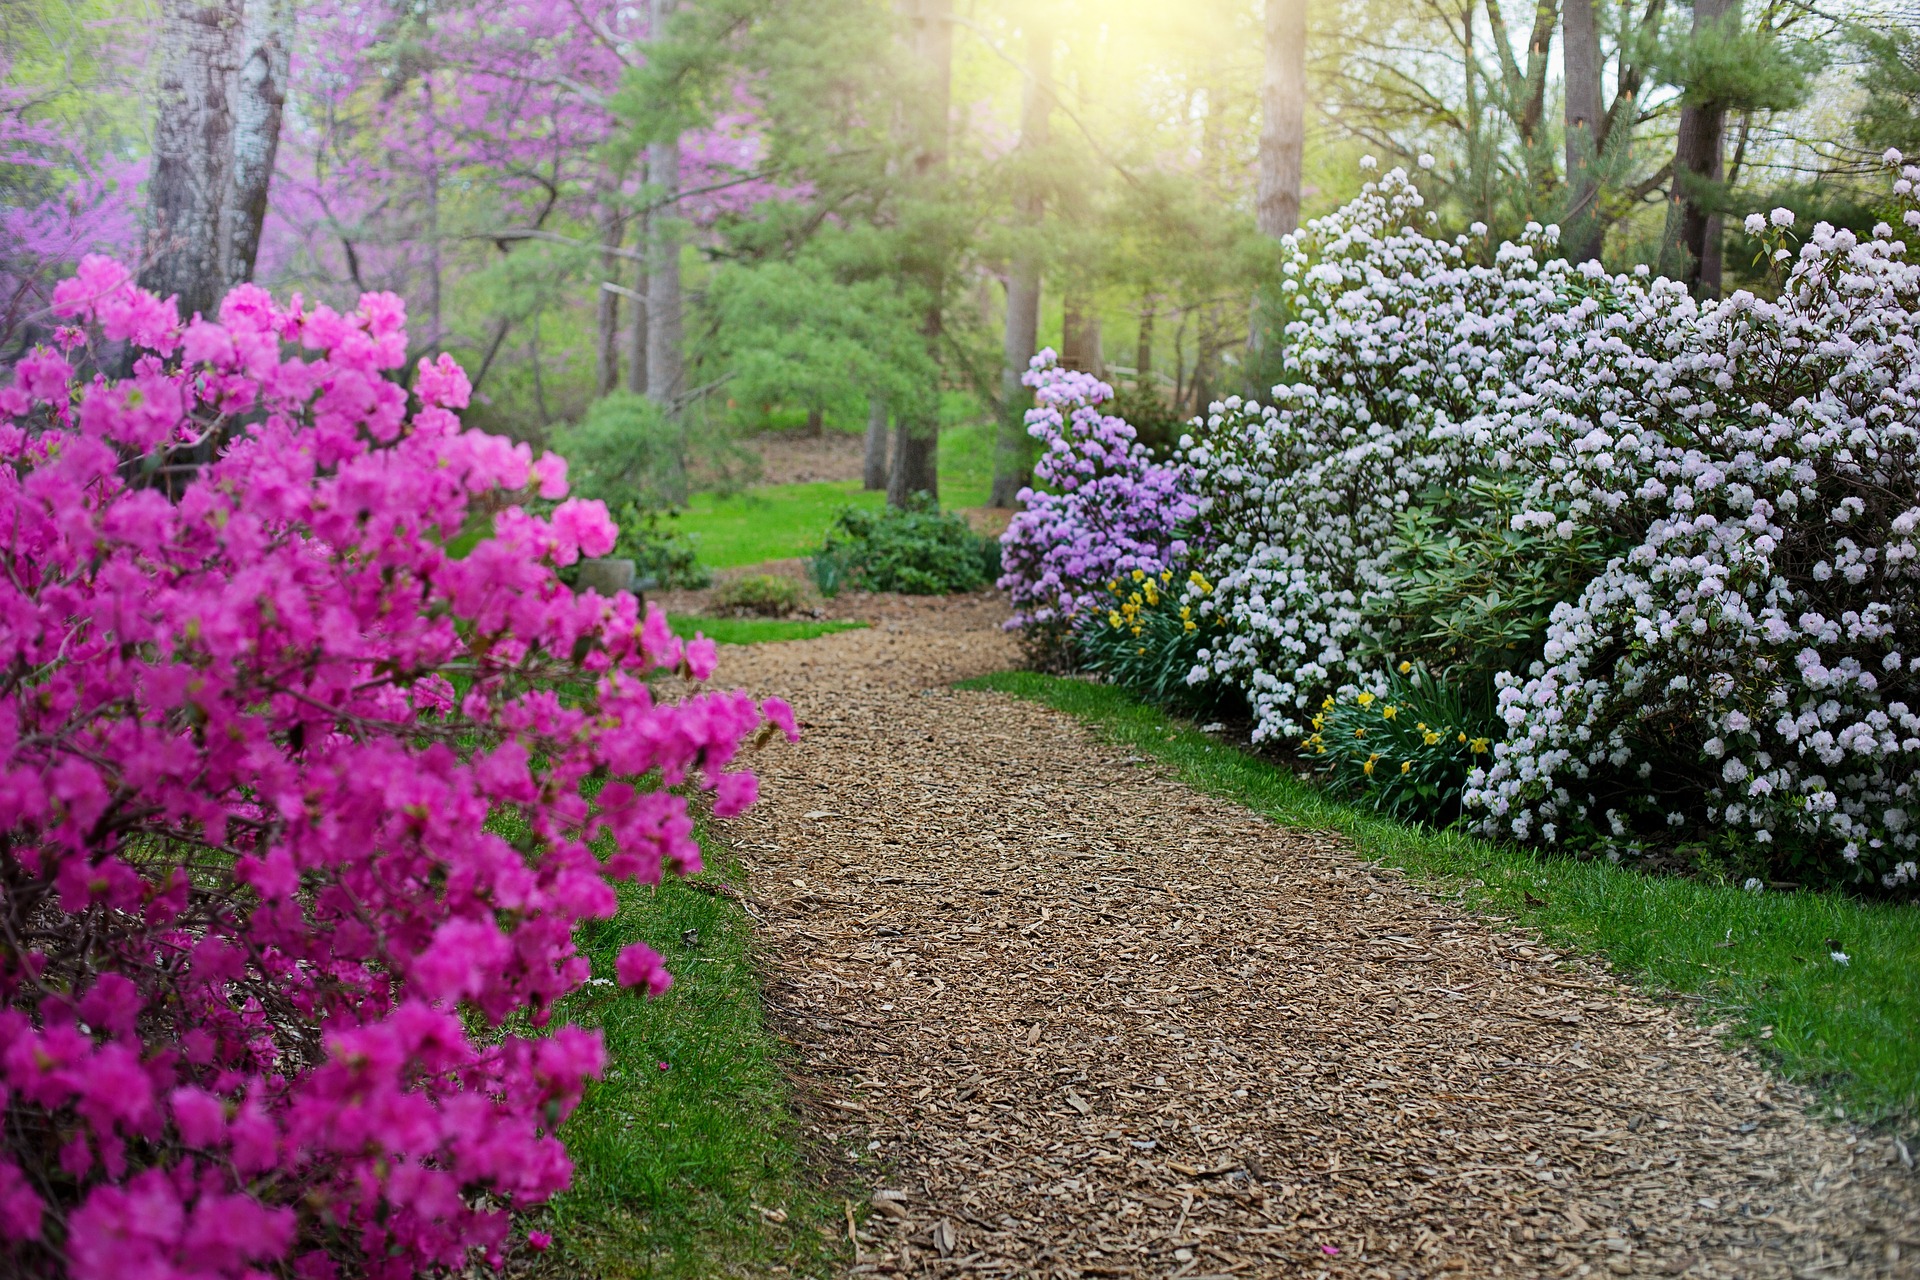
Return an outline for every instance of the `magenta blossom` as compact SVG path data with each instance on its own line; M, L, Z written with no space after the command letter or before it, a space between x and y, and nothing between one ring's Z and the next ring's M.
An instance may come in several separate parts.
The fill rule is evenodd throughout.
M95 257L53 292L60 315L137 350L129 378L103 378L85 341L27 357L0 396L0 561L0 925L0 1098L10 1138L0 1162L0 1246L16 1270L75 1277L409 1276L499 1258L511 1213L565 1188L572 1170L555 1131L605 1060L599 1033L552 1023L555 1008L589 976L574 926L617 909L611 882L699 869L688 796L710 790L723 817L755 797L739 754L755 737L795 731L789 707L710 690L662 702L649 674L711 675L715 646L675 639L659 611L565 586L556 570L613 545L604 507L567 498L564 464L459 423L469 383L451 360L420 361L411 396L393 376L407 353L399 300L371 294L347 314L236 288L215 319L183 326L171 306L133 288L125 268ZM658 995L671 980L658 956L640 947L619 957L618 978Z

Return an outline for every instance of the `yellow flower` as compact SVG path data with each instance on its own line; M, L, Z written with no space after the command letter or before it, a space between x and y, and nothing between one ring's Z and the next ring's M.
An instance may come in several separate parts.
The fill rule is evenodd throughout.
M1465 743L1469 740L1463 731L1458 734L1457 741L1461 743Z
M1110 611L1109 616L1109 621L1111 626L1116 629L1122 626L1123 622L1120 614L1116 611Z
M1382 714L1385 719L1392 720L1397 717L1397 706L1389 705L1384 708Z
M1135 583L1144 581L1146 575L1142 570L1136 568L1132 573L1132 579Z
M1403 775L1406 774L1410 771L1411 765L1411 761L1403 761L1400 771Z
M1311 723L1312 727L1317 731L1323 729L1324 715L1317 715L1312 718Z
M1429 731L1427 725L1423 722L1417 722L1416 727L1417 731L1425 732Z
M1179 615L1183 620L1187 620L1191 618L1191 608L1188 606L1183 606Z
M1402 661L1398 666L1399 673L1403 675L1410 673L1413 664L1409 661Z
M1144 647L1141 647L1136 650L1137 655L1144 655L1146 651Z
M1110 590L1117 592L1120 585L1118 580L1111 580L1108 585Z
M1141 626L1136 624L1131 628L1131 632L1136 638L1140 635L1142 630Z
M1489 738L1481 737L1472 740L1470 744L1470 751L1475 754L1486 753L1489 748L1490 742Z
M1189 619L1183 623L1183 631L1191 632L1197 630L1197 625Z
M1362 708L1370 706L1375 699L1375 695L1370 692L1363 691L1357 695L1356 700Z
M1431 746L1436 744L1440 741L1441 735L1435 731L1427 730L1424 734L1424 741L1425 745Z
M1164 584L1170 583L1172 577L1171 570L1161 572L1160 581Z
M1335 704L1335 698L1330 695L1323 700L1322 709L1331 709Z
M1363 739L1366 735L1366 730L1363 728L1359 728L1354 730L1353 736L1357 739Z
M1363 770L1367 776L1373 776L1375 769L1375 764L1379 757L1377 754L1372 756L1364 763Z
M1157 605L1159 602L1159 596L1157 591L1153 582L1150 581L1145 584L1145 589L1146 600L1149 605Z

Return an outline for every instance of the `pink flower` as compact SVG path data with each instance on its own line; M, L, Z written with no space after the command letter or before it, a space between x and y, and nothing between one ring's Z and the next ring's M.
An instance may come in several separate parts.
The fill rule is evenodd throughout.
M548 1232L533 1230L527 1233L527 1243L529 1248L537 1252L543 1252L551 1247L553 1238Z
M551 500L564 498L568 491L568 464L566 458L550 452L542 455L532 466L532 472L539 485L538 494L541 498Z
M659 954L643 944L635 943L623 949L616 958L616 977L621 985L631 987L644 986L648 995L657 997L663 994L671 987L673 979Z
M8 1241L37 1240L41 1236L44 1202L30 1186L18 1166L0 1157L0 1238Z
M724 773L716 780L713 807L714 816L720 818L735 817L757 801L757 778L753 773Z

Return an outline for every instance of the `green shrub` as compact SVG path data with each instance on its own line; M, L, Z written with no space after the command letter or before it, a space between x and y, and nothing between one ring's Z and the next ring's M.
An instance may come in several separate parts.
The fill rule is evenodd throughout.
M1237 700L1237 695L1217 681L1208 680L1194 686L1186 681L1210 635L1218 639L1218 620L1199 615L1183 599L1170 571L1154 578L1136 569L1130 577L1107 584L1112 597L1106 612L1090 611L1073 640L1080 665L1159 704L1192 711L1214 710ZM1207 584L1195 574L1192 582L1206 592Z
M1332 791L1365 800L1377 811L1402 819L1444 826L1459 818L1462 793L1471 768L1485 763L1498 726L1473 713L1459 685L1438 679L1405 661L1387 687L1378 691L1364 689L1327 697L1311 722L1312 732L1302 740L1303 754L1326 773Z
M987 585L997 575L999 542L979 536L960 516L941 513L924 498L904 508L873 510L848 507L839 512L829 529L822 547L810 561L810 572L823 594L832 596L847 588L926 595L972 591Z
M611 507L620 531L613 556L633 559L636 569L636 583L643 589L702 589L712 584L712 574L699 562L697 548L692 538L671 525L672 513L663 521L660 511L643 509L631 502Z
M759 574L742 577L722 584L714 593L713 607L724 614L781 617L797 611L801 601L800 584L792 579L772 574Z
M643 395L621 390L594 401L579 424L558 429L553 440L554 449L568 460L570 486L577 495L604 500L611 509L630 504L649 511L680 506L688 500L688 474L685 431L667 417L660 406Z

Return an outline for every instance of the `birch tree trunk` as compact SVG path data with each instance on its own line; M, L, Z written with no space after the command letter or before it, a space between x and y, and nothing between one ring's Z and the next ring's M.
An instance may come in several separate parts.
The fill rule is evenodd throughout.
M230 170L222 212L222 289L252 280L265 215L287 90L294 15L292 0L248 0L240 27L237 73L234 80Z
M653 194L648 255L646 393L672 415L677 415L685 392L680 257L683 224L677 202L680 190L680 145L678 136L648 145L649 190ZM659 39L674 8L673 0L649 0L650 30Z
M1277 239L1298 229L1301 196L1306 98L1305 58L1307 23L1306 0L1266 0L1264 66L1260 92L1262 119L1258 146L1257 225L1261 233Z
M1027 242L1016 252L1008 278L1003 346L1002 400L989 505L1012 508L1030 476L1030 441L1025 428L1025 409L1031 400L1022 379L1037 348L1041 277L1039 246ZM1017 221L1030 237L1037 234L1044 215L1044 196L1037 171L1039 151L1048 143L1052 92L1051 75L1052 31L1037 19L1030 24L1028 64L1023 93L1020 145L1027 161L1023 190L1016 202Z
M644 211L639 214L635 243L642 248L636 266L634 293L629 310L632 318L627 330L627 389L636 394L646 394L648 390L648 299L650 287L650 276L647 260L647 248L652 242L651 215ZM648 181L643 171L642 190L646 190Z
M1726 104L1711 100L1682 105L1676 139L1672 188L1660 262L1661 274L1683 281L1696 297L1718 297L1721 284L1721 217L1711 208L1723 178L1723 148ZM1697 39L1721 20L1738 21L1738 0L1695 0L1692 33Z
M905 0L914 48L924 72L924 98L918 105L920 151L916 166L923 185L931 190L945 178L948 160L952 78L952 0ZM937 377L915 404L895 408L897 427L887 499L890 506L902 507L918 492L938 500L938 431L941 388ZM936 364L944 330L943 297L945 287L944 246L930 256L926 284L930 300L921 333Z
M222 293L226 257L221 214L227 198L233 158L234 107L232 95L242 23L240 0L161 0L155 89L156 112L143 259L138 283L164 299L177 296L183 320L197 313L211 317Z
M1600 40L1592 0L1565 0L1562 16L1567 192L1567 210L1561 221L1561 245L1571 263L1599 259L1603 232L1598 206L1600 186L1600 132L1603 127Z

